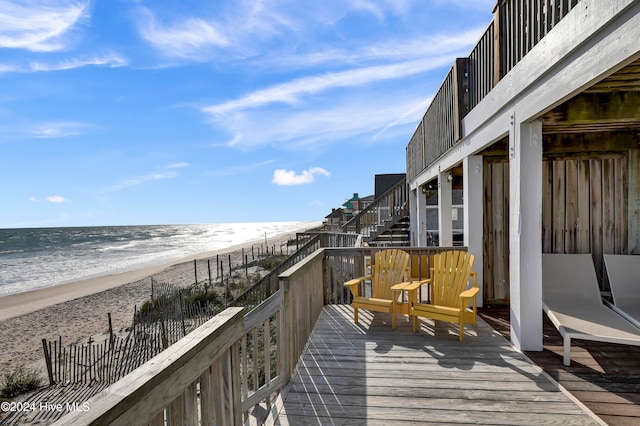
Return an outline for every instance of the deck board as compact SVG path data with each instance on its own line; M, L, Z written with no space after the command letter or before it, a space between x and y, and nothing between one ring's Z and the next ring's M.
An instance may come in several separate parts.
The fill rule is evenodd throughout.
M391 331L389 314L361 312L359 325L353 324L351 306L331 305L325 307L287 388L276 424L283 425L330 424L334 425L485 424L525 425L536 424L599 424L594 418L559 389L557 385L525 356L512 348L504 338L480 319L477 327L469 329L463 343L458 342L457 326L422 319L420 333L412 333L409 321L399 321L398 329Z
M526 355L576 398L610 426L640 425L640 347L573 339L571 348L572 358L571 366L564 366L562 362L563 351L562 338L553 325L545 315L544 320L544 350L540 352L527 352ZM508 307L481 308L482 317L507 339L510 335Z

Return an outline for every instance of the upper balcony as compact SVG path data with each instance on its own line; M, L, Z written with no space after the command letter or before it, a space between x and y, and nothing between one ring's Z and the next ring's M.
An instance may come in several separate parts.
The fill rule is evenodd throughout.
M406 149L407 166L407 181L411 182L417 175L431 165L463 138L462 121L465 116L478 105L513 68L578 4L580 0L499 0L494 8L494 18L468 57L456 60L416 129Z

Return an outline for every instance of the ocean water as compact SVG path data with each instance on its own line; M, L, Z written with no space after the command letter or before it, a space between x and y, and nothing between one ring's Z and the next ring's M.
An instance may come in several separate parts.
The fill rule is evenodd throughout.
M235 223L192 225L167 225L43 228L0 229L0 297L40 288L162 264L207 251L221 249L254 240L267 238L285 233L317 226L318 222L266 222L262 223Z

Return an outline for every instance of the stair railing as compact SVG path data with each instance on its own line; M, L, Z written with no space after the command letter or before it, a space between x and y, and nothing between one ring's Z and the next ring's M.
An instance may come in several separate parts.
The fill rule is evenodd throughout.
M357 233L362 235L364 241L368 242L373 240L404 218L409 215L409 205L408 190L405 178L400 181L372 203L343 225L343 231L349 233Z

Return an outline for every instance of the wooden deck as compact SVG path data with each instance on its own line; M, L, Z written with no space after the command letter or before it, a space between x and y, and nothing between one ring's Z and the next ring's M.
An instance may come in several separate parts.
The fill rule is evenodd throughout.
M640 424L640 347L585 341L577 339L572 341L572 354L571 367L564 366L562 362L563 349L561 336L545 315L544 322L544 350L540 352L526 352L526 355L562 386L610 426L628 426ZM508 339L510 331L509 324L509 308L499 308L481 309L481 315L490 325Z
M468 330L464 343L458 343L456 326L427 320L422 320L420 333L414 334L407 319L400 320L397 330L391 330L389 315L361 311L359 325L353 324L352 308L346 304L325 306L289 385L283 393L277 425L327 424L339 425L442 424L497 424L520 425L543 424L604 424L565 393L539 368L524 355L513 349L503 337L479 318L477 328Z

